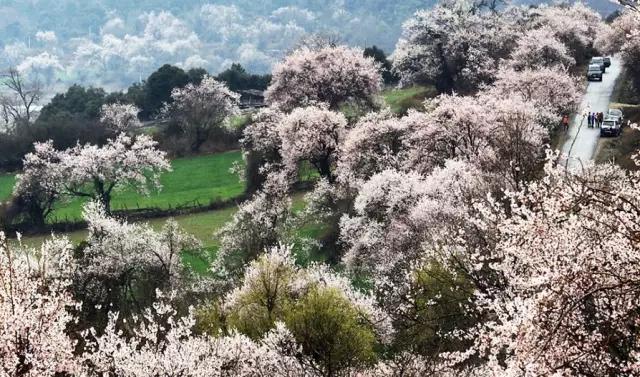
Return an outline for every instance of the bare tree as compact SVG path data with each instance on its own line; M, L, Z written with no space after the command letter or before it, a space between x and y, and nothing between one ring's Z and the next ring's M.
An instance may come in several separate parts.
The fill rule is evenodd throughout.
M7 72L0 74L0 85L4 90L0 90L0 114L7 126L21 124L30 125L31 123L35 107L41 98L42 94L42 84L38 79L28 80L15 68L9 68Z

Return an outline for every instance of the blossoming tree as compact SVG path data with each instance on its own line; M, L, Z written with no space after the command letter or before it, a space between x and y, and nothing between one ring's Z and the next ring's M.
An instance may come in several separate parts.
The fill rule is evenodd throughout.
M101 122L114 131L119 132L127 132L135 130L143 126L138 117L140 109L131 104L122 104L116 103L114 104L109 104L103 105L101 109L100 120Z
M238 113L238 105L240 96L228 89L226 85L210 76L205 76L199 84L191 83L182 88L174 88L171 94L172 101L166 105L165 112L168 116L176 120L191 140L191 148L192 152L198 152L202 146L216 130L223 131L225 124L229 121L231 116Z
M104 146L90 145L79 145L60 153L60 162L49 167L62 171L64 191L71 195L90 198L99 201L109 214L111 207L111 200L114 189L125 187L131 187L143 194L148 193L151 188L157 189L161 187L159 179L160 175L163 171L170 171L171 167L164 153L156 148L156 142L150 137L146 135L140 135L133 137L121 133L117 138L109 140Z
M367 106L371 106L375 100L374 96L381 90L382 80L381 74L378 66L372 58L364 57L361 50L344 46L328 46L317 49L301 48L295 51L274 67L272 82L266 93L266 99L269 104L275 105L285 111L290 111L297 107L309 106L315 103L327 103L330 109L336 110L341 103L350 102Z
M547 27L537 29L532 29L518 39L517 44L509 59L508 64L516 70L520 70L528 68L538 68L559 66L561 67L570 68L575 65L575 59L570 56L566 46L556 37L551 29Z
M37 143L34 145L35 151L26 155L23 161L23 172L17 175L16 182L13 193L15 200L19 206L24 208L31 222L37 227L42 227L53 210L55 202L61 198L63 186L63 173L59 167L61 153L53 148L53 143L50 141L45 143Z
M12 245L6 238L4 233L0 232L0 376L55 376L66 373L70 374L79 373L81 364L79 359L74 354L75 342L66 334L66 327L74 320L66 309L78 306L71 294L71 274L74 265L71 255L72 246L67 240L59 239L45 242L39 250L30 250L20 245Z
M498 13L481 11L471 1L461 0L436 5L432 9L419 11L404 24L402 37L396 47L394 58L394 68L400 75L402 83L406 85L413 83L427 82L435 85L440 92L450 92L454 90L464 92L476 90L480 84L490 82L498 64L498 59L509 51L513 34L509 32L510 26Z

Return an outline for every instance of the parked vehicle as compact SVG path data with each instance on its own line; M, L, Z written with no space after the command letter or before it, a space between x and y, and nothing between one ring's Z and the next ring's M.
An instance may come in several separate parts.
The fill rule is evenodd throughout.
M600 57L593 57L590 62L589 64L592 65L596 64L601 67L600 68L603 74L604 72L605 74L606 68L604 58Z
M589 65L588 70L586 75L589 82L590 81L595 80L599 81L603 81L603 76L602 71L599 65L595 64L591 64L593 65Z
M603 58L604 62L605 68L607 68L611 66L611 58L609 57L605 57Z
M614 119L608 118L606 118L600 127L600 136L619 136L621 132L621 127L619 123Z
M619 109L608 109L608 111L606 115L607 119L615 119L622 127L624 124L624 117L623 112Z

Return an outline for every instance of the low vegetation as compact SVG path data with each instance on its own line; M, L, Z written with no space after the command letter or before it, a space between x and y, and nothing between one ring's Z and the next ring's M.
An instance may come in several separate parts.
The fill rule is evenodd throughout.
M422 86L416 85L407 88L397 89L391 89L383 91L383 96L386 103L394 114L405 115L409 109L423 109L424 101L437 95L435 88L427 86Z

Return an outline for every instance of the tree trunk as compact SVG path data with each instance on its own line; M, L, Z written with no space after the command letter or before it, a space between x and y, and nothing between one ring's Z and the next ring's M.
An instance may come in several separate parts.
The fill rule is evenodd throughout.
M328 156L318 160L314 163L321 177L324 178L328 179L329 183L334 183L335 180L331 170L331 166L330 159Z
M105 183L101 181L96 179L94 181L94 185L97 196L96 198L102 205L104 210L107 215L111 215L111 210L110 205L111 197L110 193L113 186L113 184L109 189L105 189Z
M194 154L195 153L199 152L201 147L208 139L208 132L207 132L200 128L197 128L195 134L195 138L192 144L191 145L191 150Z

